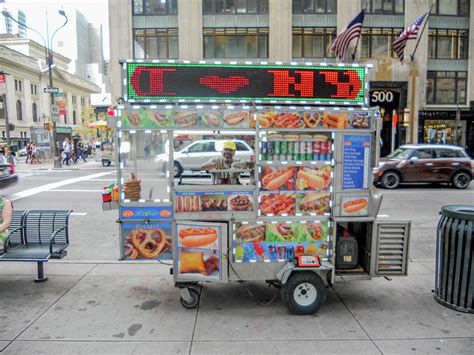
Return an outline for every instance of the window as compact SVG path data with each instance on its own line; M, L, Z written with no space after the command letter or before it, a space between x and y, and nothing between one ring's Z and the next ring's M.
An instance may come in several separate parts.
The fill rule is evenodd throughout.
M469 0L437 0L435 5L433 8L433 14L443 16L462 16L466 17L469 16L469 12L470 2Z
M336 37L336 28L316 28L307 27L303 28L293 28L292 45L292 58L330 58L335 56L331 51L331 46L333 41Z
M84 98L81 97L81 101L80 99L81 103L81 107L84 107L85 106L85 102Z
M17 116L17 120L21 121L23 119L22 114L22 105L21 100L17 100L16 104Z
M196 153L211 152L216 152L214 142L203 142L201 143L197 143L193 145L188 148L188 153Z
M466 157L461 150L449 149L437 149L435 150L436 154L436 157L439 158L464 158Z
M34 85L34 95L37 95L37 85Z
M433 158L433 151L430 149L416 149L411 157L412 158L414 157L420 159L429 159Z
M77 102L76 96L73 95L72 98L72 104L76 104Z
M226 15L228 14L232 15L237 14L268 14L269 10L268 0L203 0L203 14L220 15Z
M22 84L21 80L18 80L18 87L19 89L17 90L21 92L22 90Z
M37 122L38 121L37 112L37 105L38 104L34 103L32 105L32 116L33 122Z
M467 76L467 72L443 71L428 71L427 76L427 104L466 104Z
M15 91L18 91L18 82L19 82L16 78L14 82L15 82Z
M73 125L76 125L76 112L74 109L72 114L73 120Z
M31 95L34 95L34 85L33 84L29 85L31 86Z
M132 4L133 14L136 15L177 15L178 9L178 0L133 0Z
M268 58L268 28L204 28L204 58L209 59L217 58L224 59L266 58Z
M378 14L404 14L404 0L368 0L367 5L368 5L367 9L367 13Z
M381 58L389 56L395 58L396 55L392 48L392 44L395 39L399 36L403 29L391 28L366 28L362 30L361 40L361 58Z
M178 29L175 28L171 29L134 29L134 59L178 59Z
M337 0L292 0L292 14L310 14L327 13L331 13L335 14L337 11Z
M67 114L64 114L64 123L67 124Z
M436 29L429 29L429 51L428 58L441 59L468 59L468 47L469 35L468 30L458 30Z
M240 142L235 142L236 144L236 150L239 151L244 151L248 152L249 150L249 149L244 143Z

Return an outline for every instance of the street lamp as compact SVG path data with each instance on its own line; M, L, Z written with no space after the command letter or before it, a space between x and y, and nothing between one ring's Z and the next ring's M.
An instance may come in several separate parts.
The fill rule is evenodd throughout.
M43 41L44 45L45 51L46 62L48 66L49 78L49 87L53 89L53 78L52 74L53 62L53 52L52 48L53 44L53 40L56 33L66 25L68 21L68 18L64 10L59 10L58 13L65 18L65 22L59 27L54 31L51 37L49 37L49 32L48 15L46 10L46 32L47 30L46 38L37 30L17 21L17 20L13 18L9 12L3 9L2 14L3 16L12 20L19 25L24 27L38 34ZM54 158L54 168L60 168L61 166L59 152L56 139L56 122L54 119L53 124L53 136ZM55 103L54 96L54 92L50 91L50 113L52 113L52 109Z

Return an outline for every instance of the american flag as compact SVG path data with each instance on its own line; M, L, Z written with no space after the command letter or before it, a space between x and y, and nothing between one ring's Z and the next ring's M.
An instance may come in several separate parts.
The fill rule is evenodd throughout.
M412 39L416 39L418 34L419 29L425 18L428 14L428 12L416 18L414 23L407 27L393 43L392 47L395 52L400 60L403 61L404 57L404 50L406 46L407 41Z
M340 60L345 61L347 54L347 50L351 41L355 38L359 37L361 33L362 29L363 19L364 21L365 10L362 10L343 30L337 37L334 41L332 45L331 50Z

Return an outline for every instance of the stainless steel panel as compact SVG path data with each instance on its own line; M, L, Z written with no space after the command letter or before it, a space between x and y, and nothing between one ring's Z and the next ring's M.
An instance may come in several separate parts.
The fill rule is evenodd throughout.
M411 221L377 221L373 224L372 245L372 250L370 272L372 276L406 276L408 272L408 260L410 229Z

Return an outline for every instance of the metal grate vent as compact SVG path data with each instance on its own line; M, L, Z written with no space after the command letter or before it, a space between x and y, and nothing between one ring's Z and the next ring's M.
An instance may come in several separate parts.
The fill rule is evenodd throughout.
M376 275L407 275L407 270L408 246L409 230L410 226L409 222L395 223L391 222L387 223L376 223L377 233L376 232L377 240L375 271Z

